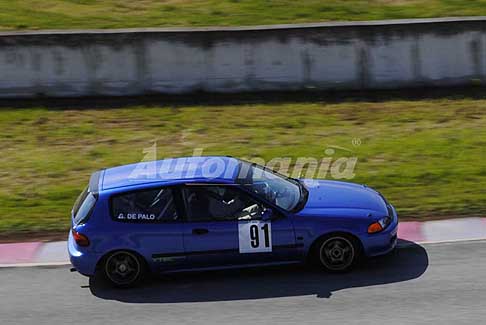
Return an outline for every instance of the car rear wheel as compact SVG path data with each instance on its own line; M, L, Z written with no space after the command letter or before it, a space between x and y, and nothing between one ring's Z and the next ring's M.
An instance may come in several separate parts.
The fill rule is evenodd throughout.
M116 251L107 256L104 262L103 268L104 274L107 280L116 287L132 287L139 283L143 277L145 272L145 264L142 258L131 252L127 251Z
M326 271L338 273L351 270L358 260L360 253L360 247L356 240L350 236L338 234L340 235L331 235L321 240L317 246L316 254L316 258L318 262Z

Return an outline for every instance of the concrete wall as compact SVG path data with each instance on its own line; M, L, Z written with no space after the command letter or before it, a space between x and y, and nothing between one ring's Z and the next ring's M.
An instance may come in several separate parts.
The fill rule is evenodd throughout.
M246 28L165 29L7 33L0 33L0 97L131 95L159 93L188 93L193 91L224 92L314 89L368 89L435 86L466 85L477 79L486 79L486 17L476 18L418 20L292 25Z

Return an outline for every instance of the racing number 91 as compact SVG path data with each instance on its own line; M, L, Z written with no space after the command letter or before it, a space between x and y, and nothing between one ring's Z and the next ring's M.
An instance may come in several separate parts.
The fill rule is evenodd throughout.
M255 220L250 221L243 221L239 222L238 226L239 238L239 253L249 253L272 252L272 231L271 222L267 221Z
M260 234L259 230L258 225L254 224L250 226L250 234L251 244L252 248L258 248L260 245L260 241L259 234ZM268 248L270 246L269 231L269 227L267 223L260 227L263 232L264 236L264 247Z

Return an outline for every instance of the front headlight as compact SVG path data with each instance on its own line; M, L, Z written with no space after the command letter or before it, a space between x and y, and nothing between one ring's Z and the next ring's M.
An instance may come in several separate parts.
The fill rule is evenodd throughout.
M387 216L387 217L382 218L368 226L368 232L369 234L376 233L380 232L387 228L390 224L392 220L391 217Z
M388 216L383 218L378 221L384 230L389 224L390 224L392 220L391 221L391 217Z

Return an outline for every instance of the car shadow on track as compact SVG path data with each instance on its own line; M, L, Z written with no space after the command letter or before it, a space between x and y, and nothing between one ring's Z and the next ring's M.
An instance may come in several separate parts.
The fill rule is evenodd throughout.
M426 250L421 246L412 242L400 241L400 248L388 255L368 260L351 272L344 274L329 274L303 266L267 267L267 268L202 272L195 272L166 276L149 281L140 287L129 289L115 289L98 279L90 279L90 289L93 295L103 299L134 303L169 303L223 301L314 295L321 298L330 298L333 292L346 288L363 287L400 282L414 279L420 277L426 270L428 266L428 256Z

